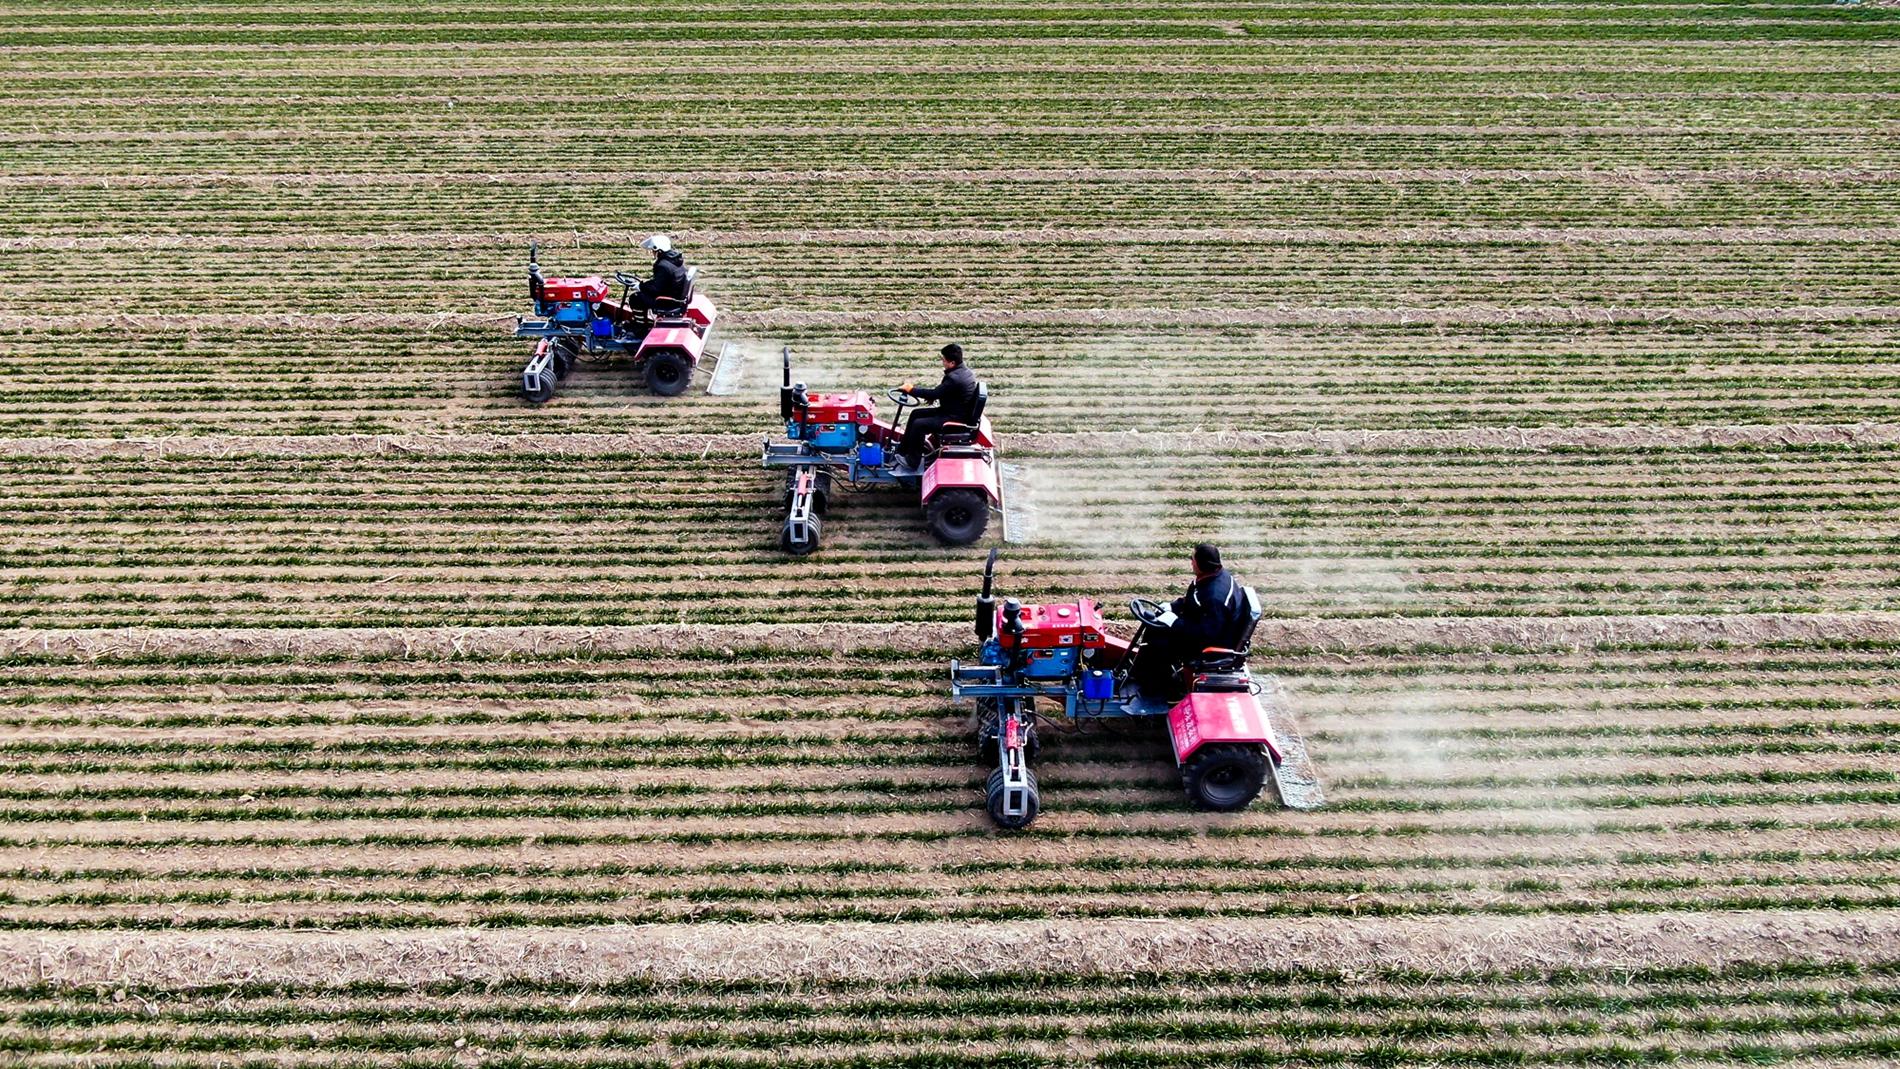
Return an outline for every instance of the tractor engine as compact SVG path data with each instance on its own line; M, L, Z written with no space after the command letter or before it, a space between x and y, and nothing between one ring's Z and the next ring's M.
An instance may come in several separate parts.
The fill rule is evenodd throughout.
M1081 679L1083 698L1102 701L1113 696L1114 680L1110 670L1096 665L1111 645L1099 609L1092 599L1082 598L1075 602L1041 605L1020 605L1011 598L995 609L982 654L982 662L1003 667L1006 675L1017 679L1047 682Z
M862 440L881 453L871 432L875 419L875 406L868 391L807 395L802 384L796 384L789 390L795 397L786 414L788 439L807 443L816 450L827 453L847 453L859 447ZM869 465L882 462L881 458L866 458L861 455L860 462Z
M597 275L577 277L546 277L538 263L538 243L531 243L528 273L530 299L534 314L553 324L568 327L585 327L595 318L596 306L606 299L609 289L603 277Z

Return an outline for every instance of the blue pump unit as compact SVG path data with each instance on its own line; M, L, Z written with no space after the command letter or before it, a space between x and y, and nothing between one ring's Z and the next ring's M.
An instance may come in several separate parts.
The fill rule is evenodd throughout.
M1043 648L1026 650L1023 671L1024 677L1040 679L1071 677L1076 671L1080 650L1071 648Z
M592 317L589 302L580 301L555 304L551 319L555 322L563 324L580 325L588 323Z
M805 439L814 447L822 450L834 452L848 450L858 443L858 427L851 423L804 424ZM792 437L798 437L798 433L793 433Z

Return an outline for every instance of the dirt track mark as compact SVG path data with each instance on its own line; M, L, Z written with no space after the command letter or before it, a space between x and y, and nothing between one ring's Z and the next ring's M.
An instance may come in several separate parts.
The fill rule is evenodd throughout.
M1611 124L1468 123L1464 124L1402 123L1169 123L1139 121L1097 125L1030 123L908 123L889 127L907 134L931 136L1038 135L1049 136L1096 136L1112 133L1149 134L1204 134L1211 131L1238 135L1451 136L1639 137L1692 136L1708 133L1707 126L1686 124ZM301 127L263 127L232 130L61 130L53 132L0 131L0 144L163 143L326 140ZM696 124L695 131L701 135L763 138L816 136L859 131L864 127L860 118L829 124L756 123L731 126ZM599 135L598 127L541 127L529 128L486 127L487 136L531 143L549 139L578 143ZM1857 125L1774 126L1755 129L1752 133L1827 138L1864 136L1868 131ZM616 126L616 134L630 140L649 140L677 136L678 126ZM333 140L415 137L406 130L389 133L350 131ZM134 46L140 53L167 47L146 44ZM967 47L967 41L943 41L943 45ZM298 46L277 46L271 50L290 50ZM13 45L14 53L26 46Z
M1866 962L1882 958L1900 943L1900 916L1887 913L1733 913L1604 918L1486 918L1229 920L1216 923L1134 920L966 924L660 925L519 932L152 934L80 933L0 935L0 981L8 986L118 984L182 988L228 983L374 982L413 985L452 980L499 981L517 977L574 982L720 980L893 980L951 973L981 975L1019 968L1022 961L1064 973L1191 972L1211 962L1270 962L1277 967L1340 970L1403 967L1447 975L1531 968L1626 968L1804 960Z
M949 323L975 323L993 326L1086 324L1104 327L1319 326L1617 325L1758 323L1775 324L1900 321L1900 305L1830 305L1754 307L1587 307L1571 305L1473 306L1452 307L1364 308L1314 306L1240 310L1103 307L1024 309L930 307L893 311L774 310L725 312L722 321L732 326L766 329L805 327L897 327ZM298 330L493 328L518 318L514 313L166 313L123 315L109 321L128 331L174 328L293 328ZM103 320L97 315L0 314L0 331L78 331L98 328Z
M256 655L405 657L423 659L517 654L678 652L684 650L734 650L839 654L891 648L944 649L968 644L971 630L964 623L661 624L591 627L551 626L448 628L172 629L65 629L8 631L0 639L11 655L57 654L89 659L137 654L228 656ZM1900 641L1900 612L1845 612L1841 613L1668 616L1473 617L1262 620L1254 644L1262 650L1368 651L1395 648L1472 648L1517 647L1547 649L1666 644L1700 646L1855 640Z
M1900 241L1900 227L1801 225L1680 227L1426 224L1385 226L1219 227L1174 228L1053 226L1032 228L846 228L678 230L674 237L683 244L728 247L798 244L934 244L1010 246L1028 243L1124 244L1285 243L1498 244L1669 244L1868 243ZM332 250L518 248L543 235L520 232L386 232L375 234L133 234L98 237L63 235L0 235L0 251L119 251L136 249L243 250L309 249ZM561 232L560 239L588 246L636 244L645 231L582 230Z
M1575 449L1591 450L1815 445L1880 446L1900 444L1900 423L1703 426L1495 427L1374 431L1199 431L1163 433L1124 431L1039 432L1010 436L1004 443L1034 452L1088 455L1245 451L1347 453L1407 452L1416 450L1527 452ZM85 438L29 437L0 438L0 457L84 460L118 457L217 458L235 456L373 456L384 455L463 456L730 456L755 454L762 437L749 433L711 434L595 433L575 432L523 434L346 434L278 436L212 435L153 438Z
M1861 167L1796 167L1776 165L1693 170L1674 168L1619 168L1612 170L1560 170L1464 167L1345 167L1311 168L1158 167L862 168L724 170L682 172L677 179L715 183L821 183L838 181L991 183L996 182L1294 182L1318 180L1381 182L1552 182L1645 186L1659 182L1792 181L1813 184L1900 181L1900 169ZM0 174L0 188L300 188L438 186L457 183L544 186L583 184L635 185L651 177L646 171L548 171L442 172L420 173L223 173L120 176Z

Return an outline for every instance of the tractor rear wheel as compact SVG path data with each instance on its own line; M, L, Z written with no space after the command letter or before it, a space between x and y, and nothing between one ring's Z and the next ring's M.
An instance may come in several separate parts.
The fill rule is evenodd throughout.
M939 492L925 507L926 519L931 532L942 541L951 545L965 545L975 542L984 535L989 517L988 497L980 491L969 489L952 489Z
M1005 790L1004 772L1000 767L993 770L989 776L987 790L987 810L993 822L999 827L1010 830L1020 830L1029 826L1039 814L1039 792L1034 772L1028 769L1024 770L1026 788L1024 813L1020 816L1006 816L1003 811Z
M1183 785L1190 803L1197 809L1226 812L1242 810L1257 797L1263 788L1269 769L1267 755L1258 744L1208 744L1197 750L1182 768Z
M646 376L649 389L657 395L671 397L683 393L691 382L692 366L677 352L667 350L655 354L647 360Z

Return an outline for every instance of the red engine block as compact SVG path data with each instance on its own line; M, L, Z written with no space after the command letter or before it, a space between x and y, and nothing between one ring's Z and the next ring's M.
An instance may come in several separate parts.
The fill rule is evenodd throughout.
M1022 644L1024 648L1033 649L1072 647L1103 649L1108 643L1099 609L1093 599L1081 598L1077 602L1022 606L1019 619L1023 627ZM1003 626L1002 611L999 607L995 633L1002 648L1014 648L1016 639Z
M548 278L543 281L543 294L546 301L560 303L578 301L599 302L606 298L609 286L601 276L581 277L560 277Z

